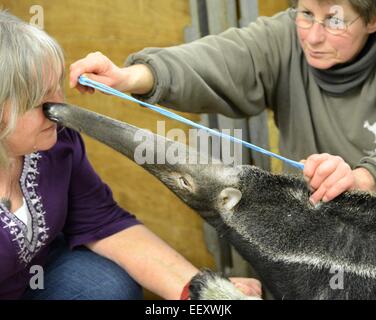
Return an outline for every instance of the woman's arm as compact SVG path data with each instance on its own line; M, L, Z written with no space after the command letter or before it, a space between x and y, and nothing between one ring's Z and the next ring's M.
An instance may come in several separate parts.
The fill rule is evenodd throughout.
M126 270L140 285L165 299L179 299L183 288L198 271L193 265L144 226L138 225L115 234L104 239L87 244L87 247L98 254L107 258L115 262Z
M104 239L87 244L87 247L96 253L113 261L125 269L140 285L163 298L170 300L176 300L180 299L184 287L199 271L182 256L154 234L142 225L138 225L115 234ZM260 297L262 293L261 288L261 284L258 280L249 278L230 278L233 284L246 295Z
M267 107L273 107L276 99L276 86L282 73L286 74L291 58L291 53L295 32L290 18L284 12L274 18L261 18L246 28L232 28L216 36L209 36L191 43L168 48L148 48L128 57L127 64L131 68L118 68L104 56L99 53L90 54L85 58L74 63L70 69L70 85L84 91L85 89L77 84L77 77L86 72L90 78L111 86L119 90L137 94L145 94L141 98L153 104L160 103L167 107L172 107L181 111L202 113L209 112L214 112L233 117L239 117L256 115ZM133 79L141 80L134 83ZM148 67L139 67L143 65Z

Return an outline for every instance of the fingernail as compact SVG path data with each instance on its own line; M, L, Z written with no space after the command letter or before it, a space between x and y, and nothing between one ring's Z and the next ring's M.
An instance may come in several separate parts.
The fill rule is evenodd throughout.
M310 201L311 205L315 206L316 204L315 200L313 198L309 198L309 203Z
M322 199L323 202L329 202L329 200L325 195Z

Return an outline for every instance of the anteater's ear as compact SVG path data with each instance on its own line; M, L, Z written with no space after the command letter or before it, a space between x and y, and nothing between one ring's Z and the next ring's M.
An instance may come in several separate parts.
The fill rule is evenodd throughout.
M238 189L232 188L227 188L223 190L222 190L219 196L219 203L220 207L221 207L227 211L231 211L238 204L242 197L242 193Z

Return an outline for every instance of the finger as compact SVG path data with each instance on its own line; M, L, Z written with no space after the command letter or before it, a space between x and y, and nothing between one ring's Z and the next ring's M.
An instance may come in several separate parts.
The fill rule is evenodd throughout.
M261 283L255 283L255 284L251 286L251 288L254 292L256 295L261 297L262 295L262 288Z
M321 201L328 202L334 199L341 194L346 191L352 189L355 184L355 180L351 172L350 172L343 176L341 172L333 178L334 183L330 182L328 184L324 183L320 186L318 190L313 193L310 199L311 203L315 205Z
M323 162L327 160L330 156L329 154L316 154L312 155L305 160L303 173L305 177L309 180L313 177L318 166Z
M261 295L262 293L260 288L256 287L247 286L247 285L240 283L238 283L234 285L237 288L243 293L248 296L256 296L261 297Z
M70 66L70 74L69 79L70 83L70 87L73 88L77 86L79 76L80 76L85 73L91 74L94 73L101 73L103 70L103 59L97 54L90 54L85 58L80 60L74 63Z
M110 87L114 87L114 84L113 79L107 76L104 76L95 74L83 73L82 76L84 76L89 79L100 83L106 85ZM94 88L83 86L86 88L90 88L89 94L90 92L91 94L91 89L93 89ZM103 93L107 95L109 94L105 93ZM79 83L77 86L80 85Z
M111 87L113 86L113 82L112 79L107 76L103 76L95 74L90 74L84 73L86 74L82 74L89 79L106 85Z
M326 194L327 190L324 186L321 186L318 190L314 191L309 200L310 201L312 205L316 205L321 201L325 194Z
M76 89L81 93L86 93L93 94L95 91L95 89L91 87L83 85L78 82L76 86ZM90 76L89 75L84 73L83 75L89 78Z
M351 173L350 173L338 181L329 189L328 189L323 197L323 201L326 202L330 201L334 199L344 192L349 190L353 188L355 182L354 178Z
M84 86L80 85L82 84L77 84L76 89L82 94L90 93L91 88Z
M355 183L355 179L352 172L351 168L348 164L344 162L342 158L338 157L331 157L329 160L321 164L317 170L315 175L310 182L310 186L312 190L314 190L310 200L314 204L315 204L322 200L322 201L327 202L333 199L347 189L345 188L351 188ZM341 181L341 185L337 185L339 181ZM328 176L324 178L326 174Z
M86 94L84 93L93 94L95 93L95 89L94 88L82 85L79 83L77 83L76 88L81 94ZM89 78L93 78L93 76L92 75L82 74Z
M85 87L81 85L77 85L76 88L81 94L85 94L87 92L87 88L85 88Z
M346 177L348 178L349 182L350 183L354 181L355 183L355 179L353 177L352 170L350 166L346 163L344 162L340 162L335 170L332 174L328 176L322 184L324 185L327 190L329 190L335 186L340 180Z
M254 285L260 287L262 286L261 282L258 280L254 278L250 278L236 277L233 277L229 278L231 282L236 283L242 283L248 285Z
M69 82L70 88L75 88L78 84L78 79L81 74L84 73L85 68L84 67L84 61L86 58L77 61L70 66Z
M256 279L246 278L236 278L231 280L237 288L238 288L244 293L248 295L256 295L261 296L262 292L262 287L261 282Z
M338 157L330 157L332 158L326 160L323 162L317 167L315 172L309 183L310 187L315 190L319 189L319 187L323 184L325 180L335 172L336 172L338 167L343 160ZM337 179L341 178L344 174L340 177L337 177ZM337 173L339 174L342 172L340 171Z

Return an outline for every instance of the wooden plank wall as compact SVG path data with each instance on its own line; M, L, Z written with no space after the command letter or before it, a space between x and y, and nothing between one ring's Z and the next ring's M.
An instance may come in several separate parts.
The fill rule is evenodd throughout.
M288 0L260 0L258 1L259 5L259 11L260 15L265 16L271 16L280 11L281 11L285 10L288 6Z
M45 30L61 44L65 52L67 68L74 61L93 51L100 51L109 56L116 64L121 65L129 54L148 46L170 46L183 42L183 28L190 24L189 0L95 0L87 1L65 0L39 0L38 4L44 8ZM151 229L198 267L214 267L214 259L205 247L202 231L202 221L191 209L186 206L162 184L153 177L133 163L105 146L85 136L88 155L93 165L102 178L112 188L115 198L121 206L133 213ZM66 94L68 102L82 106L92 110L155 132L157 121L166 119L152 112L121 100L100 94L93 96L83 96L67 87ZM30 22L32 15L29 11L35 0L1 0L0 6L23 19ZM261 0L260 11L262 15L269 15L286 6L285 1ZM180 128L187 132L188 128L173 121L166 120L166 129ZM194 120L198 120L198 115L185 115ZM149 298L154 296L147 294Z

